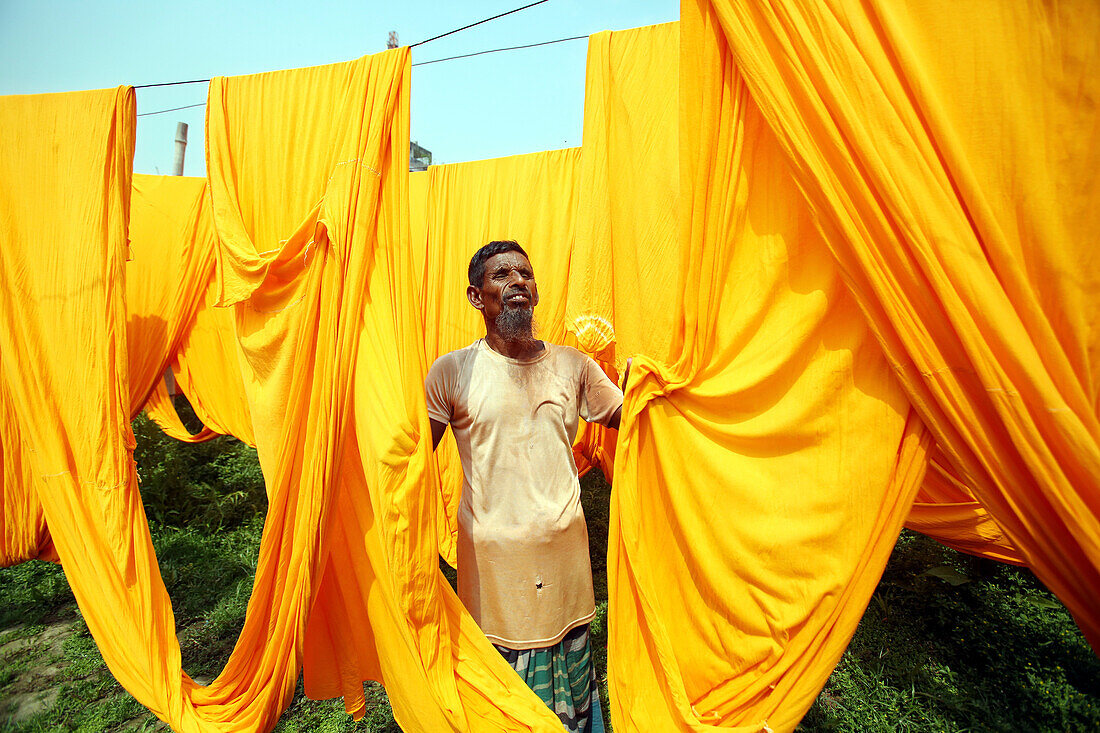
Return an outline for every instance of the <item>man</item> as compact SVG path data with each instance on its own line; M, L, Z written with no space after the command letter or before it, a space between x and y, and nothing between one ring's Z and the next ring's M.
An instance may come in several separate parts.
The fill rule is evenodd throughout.
M435 446L450 423L461 457L465 480L458 512L458 595L498 650L571 731L603 731L588 639L588 624L595 611L587 531L580 502L578 475L571 449L580 418L618 429L623 395L592 359L573 348L546 343L534 337L532 312L539 299L531 262L515 241L494 241L481 248L469 262L467 299L483 316L487 335L471 345L440 357L431 367L426 383L427 403Z

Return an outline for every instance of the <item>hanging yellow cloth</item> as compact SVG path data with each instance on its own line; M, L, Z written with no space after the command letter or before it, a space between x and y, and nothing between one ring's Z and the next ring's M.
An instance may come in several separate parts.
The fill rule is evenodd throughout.
M578 205L578 173L579 147L480 161L436 166L410 177L410 232L421 237L409 239L417 259L424 259L421 303L427 365L445 353L468 345L485 334L483 319L466 298L468 260L477 249L493 240L517 240L532 258L541 299L536 312L536 325L539 337L554 343L577 345L572 335L565 330L564 312L569 285L569 263L575 240L575 223ZM448 431L436 452L444 497L441 555L451 564L455 564L456 515L462 484L462 469L454 439ZM609 474L614 455L615 435L600 425L582 425L575 441L574 456L581 473L602 462Z
M206 428L220 434L231 435L250 445L255 445L251 413L245 393L240 351L236 339L232 308L216 307L217 281L212 272L191 326L184 334L172 365L177 383L188 399L195 412Z
M1026 565L1021 554L1005 536L1003 531L954 472L945 456L936 448L931 455L924 483L918 492L905 523L906 528L921 532L954 549L981 557L1018 565Z
M228 237L220 252L219 296L241 298L233 309L238 340L252 370L245 386L261 408L256 432L271 498L257 575L244 630L224 672L207 688L198 688L182 671L170 603L157 569L130 459L123 275L134 119L132 89L1 100L3 129L40 133L12 135L0 150L0 174L24 182L17 191L3 186L4 247L0 249L0 375L39 481L45 514L76 598L109 667L124 688L179 731L270 729L292 695L321 561L333 543L324 531L335 486L341 459L359 460L346 446L363 302L368 301L364 274L389 284L395 275L374 251L395 246L391 234L403 227L407 147L407 49L347 64L211 83L212 130L211 167ZM274 119L283 121L279 133L297 149L289 161L308 161L313 178L266 161L275 178L249 175L248 180L299 194L265 204L275 236L253 249L233 223L253 222L255 198L239 197L239 181L217 175L250 135L238 135L249 123L262 124L270 142ZM419 346L384 355L419 385L423 372ZM376 636L415 658L412 631L391 633L384 624ZM423 688L394 696L400 716L416 696L425 721L444 714L423 704ZM518 694L513 705L532 722L546 722L536 697ZM413 394L417 416L424 414L421 389L389 390L389 404ZM426 416L421 427L405 419L377 428L426 434ZM376 312L394 331L393 301L383 298ZM369 479L396 463L372 452ZM483 658L512 673L482 638ZM294 237L294 229L318 236L307 260L305 237ZM392 455L421 443L386 444ZM429 467L430 446L421 446L419 466ZM359 481L354 502L370 505ZM395 598L387 571L382 597ZM297 220L288 232L277 229L288 216ZM393 548L374 529L375 546ZM244 121L225 119L245 106ZM458 647L467 659L476 641ZM418 474L413 489L431 483ZM508 696L507 684L497 684L499 696Z
M630 292L633 298L643 297L647 289L640 274L650 269L661 270L660 264L647 261L657 251L645 244L673 236L677 221L675 197L666 194L676 190L675 165L651 167L654 178L608 175L608 171L621 170L639 163L626 157L612 158L617 147L606 142L614 109L625 107L646 116L639 125L648 141L643 156L651 157L662 141L677 139L674 72L667 59L647 53L632 53L630 46L640 41L635 33L592 35L588 59L585 128L585 141L604 139L605 145L589 144L582 149L584 193L581 204L587 208L608 210L616 203L630 208L630 215L616 216L617 235L642 243L636 250L623 252L613 271L608 250L610 217L581 216L579 240L587 244L574 254L573 267L580 272L591 270L586 279L610 283L601 295L603 303L585 302L584 320L575 326L579 336L594 351L607 344L607 326L615 321L611 306L612 292ZM1020 556L986 512L961 485L950 486L939 480L940 471L931 471L926 478L927 484L918 494L906 526L925 533L957 549L998 560L1020 563ZM654 27L655 44L672 48L679 43L678 24L672 23ZM672 324L661 321L653 330L660 334L672 334ZM574 320L581 315L575 307L568 317ZM644 85L629 82L643 77L649 81ZM574 297L579 303L583 292L576 288ZM650 340L660 354L665 347ZM626 83L610 84L612 78L623 79ZM658 318L671 318L671 313L659 313Z
M104 586L131 579L148 569L127 552L128 537L117 520L92 526L86 535L74 530L84 518L83 513L140 511L140 501L129 483L128 429L125 387L126 350L120 274L126 254L126 228L134 123L133 90L125 88L67 94L0 97L0 126L6 133L0 144L0 310L0 526L0 563L6 565L37 557L48 559L83 557L82 541L100 542L119 561L125 575L102 577ZM47 520L68 527L52 547ZM77 598L88 598L89 582L73 582ZM90 612L89 627L101 618Z
M129 413L131 418L141 411L158 385L163 395L154 416L170 434L180 439L207 439L215 434L209 431L191 437L181 423L163 387L162 373L177 346L181 333L193 316L198 294L213 270L212 240L206 240L204 249L192 247L194 223L204 198L205 179L135 175L130 199L129 228L130 242L126 294L129 386ZM4 552L0 563L7 565L33 558L53 559L48 532L28 462L19 458L18 419L5 419L0 429L12 435L4 440L4 453L11 453L15 460L3 458L5 474L0 508L9 518L0 525L9 529L0 530Z
M206 179L136 175L131 216L131 246L135 258L128 264L129 326L132 346L142 343L140 325L147 320L169 320L173 327L168 357L178 385L205 426L198 434L190 435L180 421L162 380L157 380L143 407L168 435L192 443L221 434L234 435L246 443L254 444L250 414L245 396L231 309L213 307L216 287L214 257L216 239ZM177 312L174 306L185 299L178 296L170 303L156 293L171 293L173 288L186 289L186 305ZM132 380L138 371L140 364L131 366Z
M755 99L780 139L829 245L914 406L931 430L952 471L989 512L1038 577L1065 603L1093 647L1100 648L1100 338L1100 260L1092 239L1100 226L1100 148L1095 133L1100 93L1100 4L1082 0L1054 4L929 2L907 5L874 1L734 3L722 0L714 8Z
M131 258L127 263L126 291L128 344L130 353L130 411L132 416L141 410L177 349L182 334L192 321L207 280L213 269L213 239L195 236L199 213L206 204L206 180L201 178L142 175L133 175L129 228Z
M125 302L123 285L134 134L134 95L131 87L99 91L0 98L0 126L9 133L0 144L0 181L20 181L19 187L0 185L0 210L4 211L0 242L0 376L35 475L35 485L57 552L84 618L115 678L162 717L172 717L191 682L181 674L172 613L152 549L130 455L134 440L129 427Z
M234 654L222 676L194 699L211 703L235 679L265 679L288 700L297 674L296 653L304 658L306 692L314 697L344 694L349 712L363 713L363 679L376 678L385 682L396 719L409 730L552 729L558 720L518 678L478 630L439 571L437 556L438 487L423 396L423 328L408 242L408 49L399 49L351 63L211 81L208 108L208 169L218 241L218 302L231 306L259 457L268 487L269 506L254 590L238 651L259 645L282 654ZM274 718L255 719L252 724L268 725Z
M570 284L565 319L583 349L623 369L628 354L617 353L615 343L646 344L648 356L665 361L676 325L674 310L653 308L647 320L635 318L639 305L652 298L655 283L663 283L669 266L667 250L678 238L677 93L678 88L676 54L679 41L678 22L624 31L596 33L590 37L587 61L577 240L570 265ZM631 247L613 248L615 241L631 242ZM618 320L617 303L625 316Z
M167 393L162 377L194 320L203 293L214 269L213 235L208 209L209 203L205 179L199 178L135 174L133 178L129 229L131 258L127 265L127 328L130 368L130 411L132 417L143 409L169 436L188 442L207 440L218 434L208 428L193 436L184 428Z
M205 442L222 434L205 425L196 433L192 434L183 424L165 384L163 380L155 385L144 406L144 410L150 419L167 435L182 442L191 443Z
M19 417L7 399L5 383L0 378L0 567L8 567L31 559L58 560L37 493L37 478L19 433Z
M619 438L609 551L609 669L615 730L793 730L843 653L884 566L923 473L928 440L841 281L777 145L705 19L685 11L680 45L675 26L636 29L591 39L588 90L601 89L603 124L585 124L585 146L593 145L603 164L589 184L607 193L605 205L584 203L584 214L607 220L578 223L578 231L604 232L592 245L607 258L578 267L569 295L575 324L591 315L613 321L616 360L635 354ZM666 103L679 110L679 136L650 134L650 124ZM635 191L667 181L670 168L674 179L632 206Z

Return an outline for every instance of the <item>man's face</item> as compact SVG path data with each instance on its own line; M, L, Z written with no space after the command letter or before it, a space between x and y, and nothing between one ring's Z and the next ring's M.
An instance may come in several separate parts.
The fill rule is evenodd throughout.
M531 264L528 259L519 252L510 251L495 255L487 260L485 272L481 288L468 288L468 295L472 304L481 311L487 320L495 321L503 313L505 319L509 319L514 315L523 318L523 314L515 311L526 311L528 321L531 312L538 302L538 293Z

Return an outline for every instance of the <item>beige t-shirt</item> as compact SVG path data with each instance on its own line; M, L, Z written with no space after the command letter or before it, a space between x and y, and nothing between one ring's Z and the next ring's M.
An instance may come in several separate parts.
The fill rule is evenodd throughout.
M460 597L490 641L515 649L546 647L557 643L570 629L591 619L595 609L587 531L581 506L578 473L571 449L580 418L605 424L622 404L622 394L593 360L574 348L546 343L539 356L527 362L508 358L492 350L482 338L473 344L440 357L431 368L425 384L429 417L450 424L457 442L465 477L458 512L458 589Z

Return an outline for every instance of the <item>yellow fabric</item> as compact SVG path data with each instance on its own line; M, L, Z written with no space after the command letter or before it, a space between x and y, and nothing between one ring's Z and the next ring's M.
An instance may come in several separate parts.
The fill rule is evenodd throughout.
M778 0L768 3L715 2L723 28L755 99L779 137L830 247L902 383L954 472L989 512L1040 579L1064 601L1093 647L1100 645L1100 426L1097 416L1100 376L1100 257L1092 241L1100 223L1100 150L1095 133L1100 84L1096 39L1100 33L1100 5L1084 0L1053 4L928 2L906 5L884 2Z
M398 721L409 730L547 729L557 721L478 632L439 571L436 550L437 495L423 390L423 332L407 240L408 49L399 49L352 63L212 81L208 106L208 169L218 241L218 296L232 308L245 386L270 501L254 593L238 650L263 642L283 655L235 655L207 695L231 678L272 679L286 702L296 675L292 652L302 649L307 693L314 697L345 694L349 712L363 712L362 679L381 676Z
M1025 564L1022 556L1006 537L1000 527L974 497L971 491L962 483L940 451L936 449L931 456L924 484L918 492L905 523L906 528L921 532L953 548L970 554L1017 565Z
M25 452L19 430L19 418L6 395L5 383L0 379L0 567L6 567L32 559L57 560L37 493L36 478L32 463Z
M182 691L192 684L180 671L171 607L153 553L130 456L133 443L129 422L123 269L127 254L126 233L135 122L133 89L123 87L109 90L0 99L0 126L9 133L0 144L0 181L20 181L19 187L0 185L0 211L4 212L0 237L0 374L36 477L35 486L70 586L114 676L162 717L179 708Z
M227 433L254 445L250 411L245 397L231 310L212 306L216 287L214 257L216 239L206 179L135 175L134 202L131 214L131 240L135 258L128 264L129 326L132 347L157 339L155 329L138 330L144 322L168 319L172 335L167 356L179 387L186 395L205 428L195 435L189 434L183 426L160 378L144 403L147 413L167 434L182 441L196 442ZM132 356L131 378L141 378L140 361ZM170 302L160 293L171 293L174 287L187 296L178 295ZM131 387L136 396L141 387Z
M205 203L205 179L135 175L130 200L129 225L129 260L126 264L126 328L128 344L129 414L133 418L155 394L153 416L169 434L182 440L204 440L215 435L210 430L190 437L169 401L161 377L183 331L193 316L198 294L213 268L212 238L204 241L205 249L191 247L198 210ZM0 504L8 519L0 522L4 550L0 562L7 565L36 557L51 558L48 532L27 461L5 461L4 499ZM18 451L18 419L13 416L0 429L12 436L4 441L5 451Z
M539 314L548 339L568 324L580 344L619 366L636 354L624 412L609 549L611 711L618 730L794 729L847 644L923 478L932 435L940 442L923 488L930 529L1011 561L1012 545L1069 606L1094 644L1098 636L1097 409L1097 270L1088 235L1096 229L1095 62L1100 10L1091 5L884 8L850 2L739 5L688 1L680 33L671 25L594 36L590 46L584 149L440 168L411 184L425 223L407 226L408 50L337 65L212 81L207 134L217 266L205 293L161 301L142 312L179 319L163 331L139 328L134 344L181 334L178 373L211 401L203 420L257 443L271 502L247 624L227 668L209 688L198 688L182 671L169 600L159 576L129 459L131 394L163 369L167 344L128 366L123 291L126 251L133 127L132 89L0 99L0 127L21 132L0 145L0 193L0 416L4 444L0 558L9 563L49 551L36 493L77 599L113 673L140 701L180 731L269 729L291 696L301 659L310 696L345 695L349 712L363 711L361 679L382 679L400 723L410 730L555 730L557 721L488 644L437 570L436 547L446 546L446 459L433 459L422 390L427 363L477 317L461 299L469 253L489 239L507 235L529 245L546 296ZM502 212L506 234L487 233L486 212ZM184 310L200 304L188 336ZM216 353L220 366L197 376Z
M582 150L572 148L473 162L429 167L428 171L410 174L410 243L415 265L422 267L422 309L426 363L430 365L440 355L468 345L485 333L482 319L466 298L468 260L478 248L493 240L511 239L520 243L532 259L541 299L535 313L539 337L554 343L577 345L565 328L564 313L570 285L569 266L574 245L578 198L578 162ZM451 565L456 566L457 508L462 486L462 469L453 437L449 430L436 451L445 507L441 515L441 554ZM610 477L614 453L615 434L600 426L581 424L574 446L574 455L580 474L599 464ZM618 373L607 363L601 365L614 381Z
M205 425L197 433L191 434L183 424L168 392L165 382L161 379L150 394L144 406L145 412L168 436L180 441L190 443L199 443L218 437L220 433Z
M136 493L129 485L127 400L125 392L126 355L120 270L126 255L126 229L133 137L133 91L127 87L90 92L0 98L0 126L6 133L0 145L0 481L0 563L7 565L35 557L84 559L79 545L84 536L72 529L88 516L107 510L141 512ZM87 537L118 557L126 577L132 578L146 569L127 552L128 538L118 522L89 527ZM77 574L72 581L77 599L87 599L93 578ZM46 523L69 526L53 553ZM105 586L126 580L118 575L101 579ZM89 627L99 624L100 615L89 613Z
M305 157L316 170L341 175L326 191L315 176L312 190L284 171L279 180L305 197L322 196L321 207L264 206L266 211L321 222L313 267L239 267L223 272L218 291L252 296L235 307L238 335L245 352L268 337L288 345L250 374L251 397L271 389L257 432L272 498L247 625L225 670L209 688L197 688L182 672L169 599L159 578L129 456L127 373L122 284L134 119L132 90L2 100L0 117L7 131L41 131L11 136L0 157L2 179L24 181L18 191L3 187L2 318L3 387L39 475L47 483L39 493L64 566L88 624L116 678L144 704L178 730L253 730L271 727L292 695L321 558L330 545L322 531L343 444L339 440L350 414L350 383L361 322L355 301L341 309L345 266L356 276L369 270L388 283L394 276L368 245L400 227L407 151L407 50L336 66L253 79L213 81L211 108L221 103L221 121L237 107L230 99L237 93L270 134L271 104L284 114L283 135L302 146L303 116L328 126L305 138L330 154ZM407 436L411 425L427 433L420 389L387 390L380 402L390 408L405 395L421 396L403 421L381 424ZM501 680L511 671L486 642L462 638L461 655L485 658ZM423 688L414 690L419 710L410 714L412 688L394 699L398 716L428 721L443 714L423 704ZM235 210L217 162L232 156L214 141L210 166L224 211ZM408 629L402 637L384 629L377 635L406 653L391 655L395 665L415 654ZM536 698L519 696L513 706L534 723L547 721ZM418 344L408 362L386 358L407 371L409 386L421 380ZM261 308L285 295L302 306L265 318ZM414 440L385 445L391 454L420 445L420 465L429 466L429 448ZM223 264L248 253L240 237L222 250ZM347 301L366 299L361 278L351 277ZM373 452L370 478L396 464ZM383 299L377 310L394 331L393 300ZM237 149L239 127L222 127ZM295 237L272 260L305 243ZM374 547L393 551L374 529ZM435 567L427 577L436 585L445 584ZM380 196L379 171L388 183ZM340 166L351 158L367 165ZM392 587L379 597L394 599Z
M213 240L208 233L196 230L210 222L198 214L207 206L205 178L142 175L133 175L129 228L131 259L127 262L126 293L130 388L130 414L135 415L142 409L156 385L163 382L162 376L178 346L183 333L193 320L203 288L213 268Z
M615 730L793 729L842 654L880 575L923 474L928 440L846 291L777 146L732 66L713 24L686 7L679 65L668 27L635 29L591 40L588 84L604 124L585 124L585 146L594 145L603 167L592 184L607 195L607 204L582 198L580 230L605 233L591 245L608 253L574 270L570 298L576 324L590 314L584 301L594 293L592 315L613 314L616 360L635 354L619 438L609 549L609 667ZM678 101L680 136L648 134L667 97ZM665 180L669 168L680 181L646 193L635 206L634 192ZM631 281L603 296L608 278L619 278L621 258Z
M649 300L655 284L668 282L667 247L678 239L678 189L676 143L678 139L676 53L679 43L678 22L636 29L594 34L589 38L580 177L580 207L577 224L577 245L569 265L570 283L565 319L583 349L617 365L621 371L629 355L615 349L616 333L620 343L645 344L651 357L667 361L670 341L677 327L675 311L653 307L649 322L635 317L639 303ZM614 241L631 242L630 247L613 248Z
M423 340L416 295L407 244L408 52L404 49L350 63L239 79L216 79L211 83L210 162L221 266L212 285L230 314L271 502L244 631L224 671L209 687L199 688L182 672L169 599L160 580L130 462L122 280L133 121L132 90L3 101L0 112L6 130L43 130L39 143L1 147L4 179L30 181L17 193L4 188L5 232L0 274L4 281L2 385L40 474L51 484L40 493L73 589L106 662L122 685L178 731L270 729L292 695L300 660L319 660L320 681L349 694L349 708L362 712L362 678L387 680L396 717L411 730L554 730L558 720L519 679L473 624L436 567L438 497L422 390ZM46 234L51 246L32 248L28 233ZM63 174L73 185L61 200L54 182ZM258 163L272 177L256 176L241 160ZM73 368L86 377L79 384L68 377Z
M190 328L184 335L172 366L177 383L188 399L196 414L207 428L221 434L232 435L250 445L255 445L251 412L245 393L240 353L236 342L233 312L230 308L214 307L218 282L212 274Z

